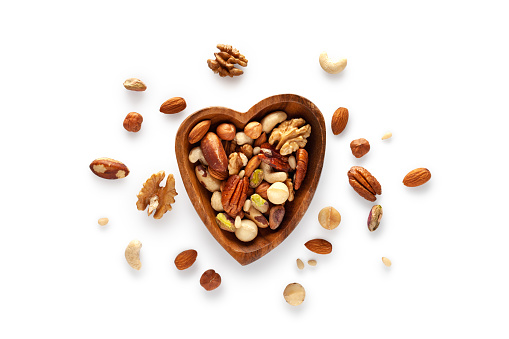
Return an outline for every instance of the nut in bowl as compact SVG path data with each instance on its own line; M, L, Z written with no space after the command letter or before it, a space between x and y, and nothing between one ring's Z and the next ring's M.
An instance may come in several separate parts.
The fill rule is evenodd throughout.
M322 169L325 150L325 137L326 133L324 119L318 108L310 101L297 95L285 94L267 98L259 102L246 112L242 113L223 107L211 107L203 109L189 116L181 125L177 133L175 145L176 155L183 182L190 199L200 217L209 231L227 252L242 265L246 265L262 257L281 243L296 227L306 211L316 189ZM221 124L233 124L237 132L233 141L220 140L222 148L218 147L218 143L214 136L209 135L203 144L203 139L194 144L188 142L189 134L195 126L204 120L210 120L209 133L214 133ZM220 228L216 220L217 212L227 214L233 221L237 218L254 221L258 228L257 235L251 240L245 242L238 239L230 229ZM220 189L224 212L218 212L217 197L214 209L211 203L212 194ZM276 206L284 206L285 212L276 214L283 220L276 220L274 211L271 225L278 223L276 227L267 227L270 223L270 210ZM256 147L261 151L256 154L244 153L248 159L231 154ZM287 178L294 182L297 169L300 174L298 190L290 187ZM190 155L191 151L199 146L210 148L212 144L213 149L202 150L203 156ZM259 134L268 141L258 146L257 140L250 137ZM274 202L266 195L262 193L260 188L264 187L266 193L274 183L278 183L270 191ZM292 156L302 163L293 169L289 160ZM255 134L249 127L246 134L243 129L250 123L258 129ZM297 150L307 149L306 158L303 154L297 155ZM304 160L307 160L307 168L302 177ZM259 133L259 125L253 122L262 124L262 134ZM250 201L248 208L244 208L245 201ZM257 216L262 216L265 220L257 221ZM269 138L276 128L273 140ZM196 166L201 166L200 172L195 170ZM261 180L261 170L266 173Z

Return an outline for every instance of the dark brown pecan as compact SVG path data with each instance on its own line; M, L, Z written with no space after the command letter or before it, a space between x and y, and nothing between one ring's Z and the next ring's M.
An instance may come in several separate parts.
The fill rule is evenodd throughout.
M375 177L368 171L364 168L359 166L353 166L348 172L348 176L350 184L355 191L364 198L370 201L375 201L376 199L375 195L380 195L382 192L381 186Z
M296 171L294 181L294 189L297 190L299 189L306 175L308 163L308 152L304 149L298 149L296 153L296 161L297 159Z
M237 175L231 175L228 179L223 189L221 198L221 202L226 213L230 216L234 218L243 214L242 212L242 208L247 197L247 191L249 187L249 181L247 177L242 179Z
M281 171L288 172L292 170L292 169L289 163L288 157L281 155L273 146L268 143L263 143L260 149L260 154L258 155L263 162L269 165L277 171Z

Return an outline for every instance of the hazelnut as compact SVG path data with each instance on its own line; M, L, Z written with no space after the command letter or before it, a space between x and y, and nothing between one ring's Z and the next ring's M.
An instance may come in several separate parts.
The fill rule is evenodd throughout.
M215 289L220 286L221 282L221 278L219 274L214 271L216 270L210 269L203 273L200 279L200 284L205 290L210 291L214 290Z
M253 121L246 125L246 126L244 129L244 133L249 137L252 139L257 139L262 133L262 126L259 122Z
M142 115L136 112L130 112L125 118L123 124L124 127L127 131L132 132L137 132L141 129L141 125L143 121L143 119Z
M229 123L222 123L217 127L216 132L220 139L227 141L230 141L234 139L236 134L236 128L233 124Z
M360 158L369 152L370 148L370 144L369 143L366 139L362 138L354 140L353 140L350 145L352 152L352 153L356 158Z

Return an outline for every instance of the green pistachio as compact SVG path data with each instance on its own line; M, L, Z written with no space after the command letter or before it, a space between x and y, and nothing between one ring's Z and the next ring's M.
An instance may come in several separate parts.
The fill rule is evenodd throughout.
M216 217L216 221L219 227L224 230L227 231L231 232L235 232L235 220L231 217L225 213L218 213Z
M268 211L269 207L269 203L263 198L258 194L253 194L250 199L253 207L255 208L262 213L266 213Z
M250 181L250 186L251 188L255 188L259 186L262 182L264 178L264 174L263 170L259 169L257 169L251 174Z

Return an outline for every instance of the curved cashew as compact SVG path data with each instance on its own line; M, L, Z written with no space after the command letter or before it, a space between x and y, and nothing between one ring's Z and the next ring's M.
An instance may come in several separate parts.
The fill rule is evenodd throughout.
M254 142L254 139L253 139L248 136L243 132L237 132L234 139L237 144L237 145L241 146L245 144L250 144L251 146Z
M190 151L189 155L189 159L191 163L195 163L199 160L202 165L208 166L208 164L204 157L202 150L200 146L197 146Z
M273 129L276 125L286 120L287 119L287 115L285 112L281 111L276 111L269 114L262 119L260 123L261 123L263 132L265 132L268 136Z
M287 173L285 172L273 172L273 168L269 165L263 162L259 165L263 171L264 175L264 180L271 184L277 182L284 182L288 177Z
M142 265L139 256L142 245L140 241L136 240L132 240L128 245L125 251L125 256L128 263L131 267L139 271Z
M328 56L326 52L322 52L319 57L319 62L322 68L328 73L332 74L336 74L344 70L347 65L347 59L331 60Z

